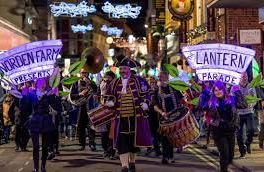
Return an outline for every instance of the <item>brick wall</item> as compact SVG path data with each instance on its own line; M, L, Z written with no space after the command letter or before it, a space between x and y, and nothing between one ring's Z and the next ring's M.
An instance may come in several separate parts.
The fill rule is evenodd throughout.
M238 45L239 43L238 33L239 29L262 29L264 28L263 25L259 24L258 11L258 9L226 9L226 43L229 44L233 44ZM259 59L257 59L260 63L260 58L263 58L263 42L262 45L252 45L252 47L256 52L256 57Z

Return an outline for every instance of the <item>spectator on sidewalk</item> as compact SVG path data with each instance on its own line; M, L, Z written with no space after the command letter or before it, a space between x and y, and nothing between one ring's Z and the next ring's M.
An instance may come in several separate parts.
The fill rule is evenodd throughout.
M210 124L211 126L213 138L216 145L220 154L220 171L223 172L227 172L228 170L228 165L231 164L234 156L235 140L235 133L236 129L238 126L238 117L236 113L234 113L235 105L234 99L227 93L225 85L221 82L217 81L214 85L212 89L212 95L210 99L208 104L209 106L209 110L211 118Z
M257 112L259 120L260 131L259 134L259 148L263 150L264 149L263 145L264 139L264 99L263 101L264 97L264 89L262 88L256 88L256 91L257 97L263 99L259 101L257 105Z
M239 116L240 120L240 128L237 134L237 140L239 148L240 153L240 157L243 158L245 157L246 153L251 153L251 144L253 140L254 132L254 108L255 104L248 104L248 106L244 108L245 107L239 107L237 108L237 112ZM254 88L249 88L248 85L248 78L247 73L244 73L242 76L239 86L239 88L241 91L242 95L244 98L248 95L256 96L256 92ZM245 140L244 135L244 126L246 126L247 136L247 137Z
M3 105L3 135L5 143L7 143L9 140L11 129L12 123L11 125L11 120L9 115L9 111L12 103L13 102L13 98L11 94L6 94L4 98Z

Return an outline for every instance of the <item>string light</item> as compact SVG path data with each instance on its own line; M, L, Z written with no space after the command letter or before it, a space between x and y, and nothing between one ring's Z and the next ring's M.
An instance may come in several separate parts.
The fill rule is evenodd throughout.
M71 25L72 31L75 33L79 32L86 33L88 31L94 30L93 29L93 25L92 24L86 25L88 26L77 24L79 25L74 26L76 25Z
M105 2L103 7L102 8L102 9L105 13L112 14L112 17L115 18L126 18L130 17L134 19L137 18L140 13L140 10L143 8L140 6L132 7L131 4L119 5L113 6L109 1Z
M186 33L189 40L196 38L207 33L207 29L206 24L202 24L204 25L201 25L193 29Z
M123 29L119 29L116 27L108 27L105 25L104 24L101 28L101 31L107 32L108 35L116 35L117 37L121 36L121 35L123 31Z
M55 17L57 17L63 15L67 15L71 17L82 16L86 17L87 15L88 17L88 13L92 13L96 12L96 9L94 5L89 6L88 7L87 2L83 1L81 3L77 5L72 3L67 3L63 2L52 4L50 5L51 9L51 11Z

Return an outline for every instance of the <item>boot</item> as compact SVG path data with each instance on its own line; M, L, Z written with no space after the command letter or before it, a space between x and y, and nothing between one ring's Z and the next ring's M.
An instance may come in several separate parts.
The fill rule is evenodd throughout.
M127 167L122 167L121 172L128 172L129 171Z
M248 145L247 143L246 148L248 154L251 154L251 147L249 143Z
M129 171L132 172L136 172L135 163L129 163Z
M85 150L85 146L81 146L82 147L78 150L82 151Z
M38 172L39 170L39 160L37 159L38 160L35 159L33 160L34 164L34 168L33 172L35 169L35 172Z
M46 167L45 169L46 163L46 161L44 160L42 160L41 168L41 172L46 172Z

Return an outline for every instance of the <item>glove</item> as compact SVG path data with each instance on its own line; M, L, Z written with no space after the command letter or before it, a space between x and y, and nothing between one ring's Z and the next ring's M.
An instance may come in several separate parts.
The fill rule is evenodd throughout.
M140 104L142 109L145 111L149 109L147 104L143 102L143 103Z
M105 106L109 107L113 107L114 106L114 102L112 101L107 101L105 104Z

